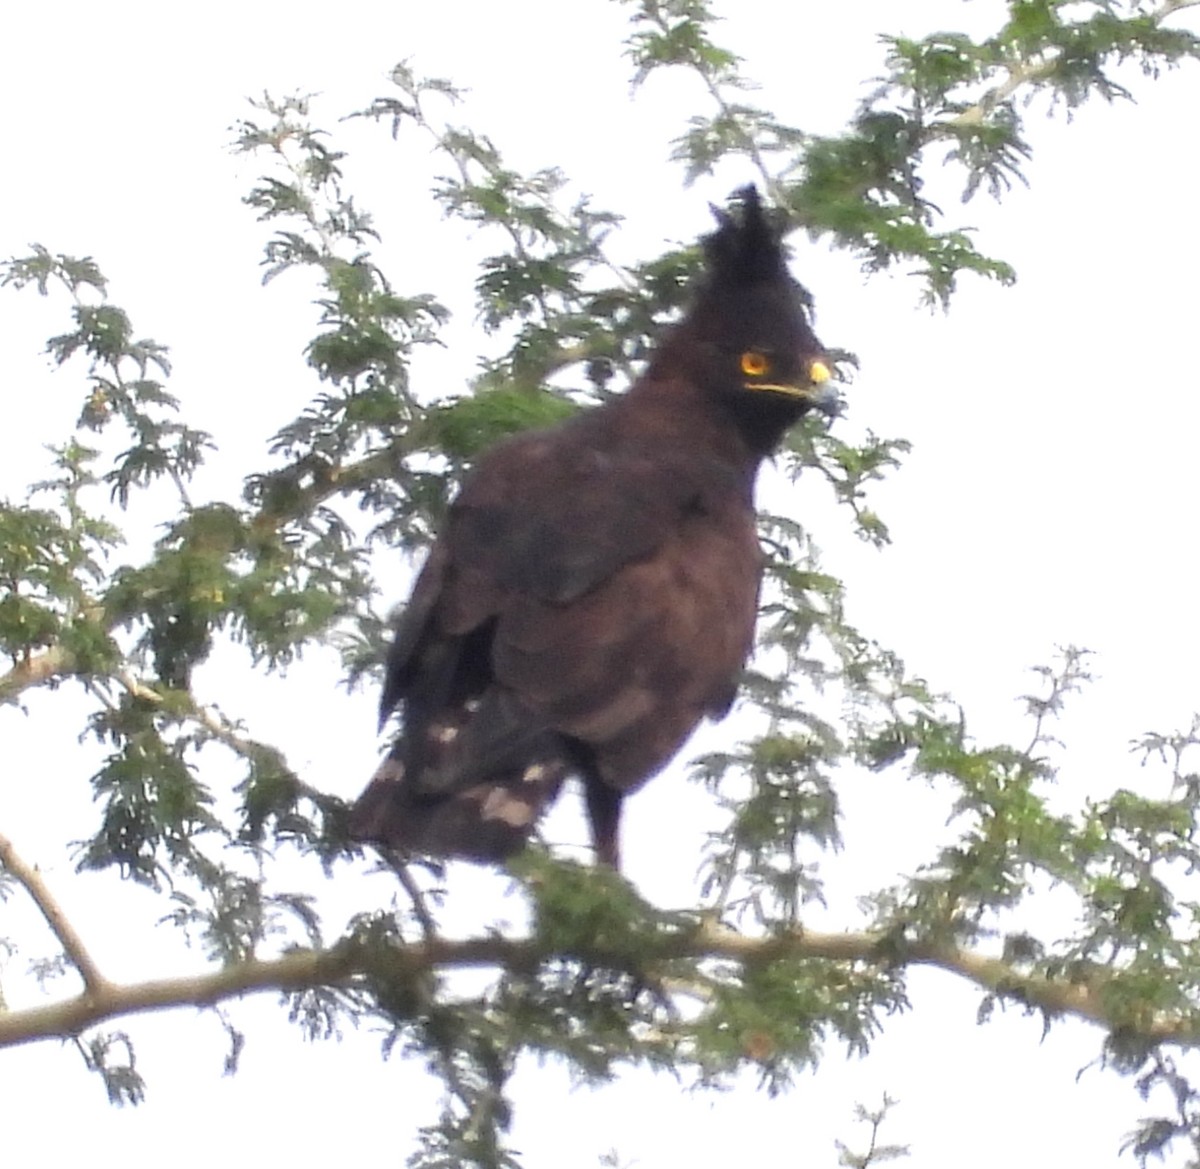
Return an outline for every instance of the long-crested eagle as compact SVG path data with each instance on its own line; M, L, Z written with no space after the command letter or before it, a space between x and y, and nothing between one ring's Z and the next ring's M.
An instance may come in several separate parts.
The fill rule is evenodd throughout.
M569 774L583 780L596 855L616 868L621 801L666 765L703 718L727 714L753 643L763 561L752 492L758 467L807 409L835 409L828 360L809 323L806 294L787 271L779 225L751 186L738 193L730 212L717 211L718 229L703 240L706 270L686 315L661 338L644 373L627 393L551 428L518 434L488 449L467 476L399 620L387 659L380 719L402 706L402 731L350 814L352 837L418 854L498 861L519 850Z

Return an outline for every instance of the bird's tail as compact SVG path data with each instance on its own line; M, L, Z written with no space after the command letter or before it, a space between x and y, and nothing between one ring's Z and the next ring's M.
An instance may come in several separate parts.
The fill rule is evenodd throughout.
M381 764L350 812L349 831L353 839L422 855L461 858L495 863L521 850L543 811L557 796L569 769L565 762L551 757L491 776L485 781L447 793L427 794L416 792L405 781L404 762L390 754Z

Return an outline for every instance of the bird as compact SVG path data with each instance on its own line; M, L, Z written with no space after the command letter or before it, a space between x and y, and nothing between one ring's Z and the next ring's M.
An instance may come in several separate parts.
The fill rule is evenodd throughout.
M401 730L349 815L350 839L411 855L501 863L522 849L569 776L581 779L596 860L620 871L619 826L624 798L666 767L701 721L727 715L753 645L764 560L757 532L753 489L760 464L777 450L789 428L810 410L838 413L832 361L812 330L810 296L788 271L781 219L751 186L736 191L727 209L713 208L717 229L702 238L703 270L686 311L653 348L644 371L627 391L551 427L512 435L484 451L465 478L397 622L387 655L380 709L381 727L399 709Z

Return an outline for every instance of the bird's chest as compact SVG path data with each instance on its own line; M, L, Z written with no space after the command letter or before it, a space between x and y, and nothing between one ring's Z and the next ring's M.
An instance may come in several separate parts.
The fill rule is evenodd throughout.
M654 554L631 565L587 601L606 617L591 627L610 631L608 648L601 648L602 636L581 647L578 670L592 670L599 685L577 690L580 699L558 726L591 746L599 773L609 785L623 791L632 790L665 764L705 716L722 717L733 701L741 671L753 645L762 560L752 511L727 505L716 508L693 506L679 520Z
M691 643L708 676L737 675L752 649L763 562L753 510L738 501L700 497L687 502L674 536L662 551L671 575L670 594L675 598L665 619L673 627L675 645Z

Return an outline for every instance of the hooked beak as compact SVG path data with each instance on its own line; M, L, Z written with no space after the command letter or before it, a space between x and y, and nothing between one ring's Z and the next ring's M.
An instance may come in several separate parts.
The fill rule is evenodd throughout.
M811 362L808 368L809 380L807 384L797 385L782 383L747 383L747 388L762 391L771 391L802 400L831 418L836 417L842 411L843 401L835 383L829 365L818 359Z

